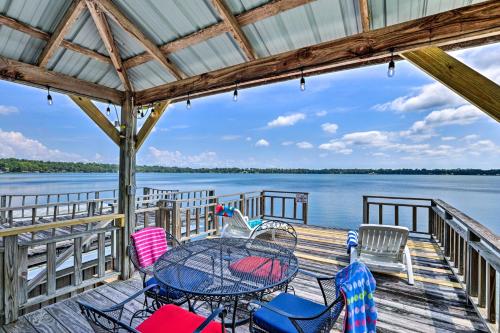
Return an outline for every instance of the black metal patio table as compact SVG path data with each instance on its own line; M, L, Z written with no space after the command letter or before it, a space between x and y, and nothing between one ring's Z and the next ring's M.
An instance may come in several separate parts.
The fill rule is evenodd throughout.
M248 322L248 311L238 305L254 298L260 298L263 294L284 288L298 272L298 261L296 257L291 251L271 242L253 239L229 238L214 238L189 242L171 249L158 259L154 266L154 276L163 289L185 293L190 301L204 301L210 304L224 304L232 315L232 320L230 324L234 332L235 327ZM247 315L242 319L237 321L237 313Z

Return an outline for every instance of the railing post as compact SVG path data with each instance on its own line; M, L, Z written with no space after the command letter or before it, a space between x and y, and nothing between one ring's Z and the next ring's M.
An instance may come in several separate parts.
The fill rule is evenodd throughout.
M250 216L254 213L252 212L251 214L247 214L245 210L245 194L243 193L241 194L240 195L240 204L239 208L243 215L248 215Z
M179 240L181 240L180 239L182 235L181 224L181 220L179 203L177 200L173 201L172 216L172 230L175 238Z
M0 209L2 208L6 208L7 204L7 197L6 195L2 195L1 197L0 195ZM1 211L0 216L0 223L4 223L6 218L6 213L5 211Z
M469 231L467 236L468 240L467 253L467 263L466 272L467 276L466 283L466 290L468 295L475 297L478 293L478 268L479 256L476 250L474 250L471 244L473 242L479 242L480 238L473 233Z
M18 291L19 285L18 264L18 240L17 235L4 237L4 283L3 287L4 291L4 306L5 322L6 324L17 320L18 316L19 304Z
M305 225L309 224L308 223L308 195L305 197L307 197L306 201L302 203L303 223Z
M368 200L366 196L364 194L363 196L363 224L367 224L369 223L368 218Z
M261 219L265 214L265 204L266 200L265 191L261 191L260 196L260 213Z

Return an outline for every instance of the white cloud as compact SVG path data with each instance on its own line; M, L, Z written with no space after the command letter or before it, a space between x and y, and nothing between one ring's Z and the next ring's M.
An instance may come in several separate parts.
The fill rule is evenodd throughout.
M464 137L463 136L463 140L467 141L471 141L479 139L480 136L476 134L470 134L472 135L468 135Z
M39 141L25 137L22 133L13 131L2 131L0 128L0 157L5 158L10 157L35 160L66 161L85 161L82 157L76 154L68 153L55 149L51 149L47 147Z
M303 142L299 142L295 145L299 148L302 149L312 149L313 147L314 146L310 143L306 141L301 141Z
M318 117L322 117L326 116L328 112L324 110L320 111L319 111L314 114Z
M267 126L270 128L278 127L291 126L295 125L295 124L301 120L304 120L307 116L303 113L297 113L286 116L280 116L272 121L268 122Z
M18 108L17 108L13 106L0 105L0 115L8 115L10 114L19 112Z
M267 140L263 139L261 139L257 141L255 145L257 147L268 147L270 144Z
M189 167L196 167L213 166L217 161L217 154L214 152L204 152L199 154L193 155L185 155L179 151L175 151L161 150L154 147L149 147L149 151L148 161L153 164L168 166Z
M253 139L250 137L246 137L245 141L246 139L246 141L250 141Z
M352 153L352 149L346 147L348 146L344 143L344 142L336 140L331 140L330 142L321 144L318 148L324 150L332 151L338 153L348 155Z
M294 144L294 141L285 141L280 144L284 146L289 146Z
M346 142L347 144L365 146L369 146L378 147L387 145L389 143L391 134L387 132L377 131L366 131L364 132L355 132L347 134L342 137L342 141Z
M386 111L390 110L400 112L421 111L441 107L450 107L462 105L467 102L462 98L440 83L439 82L429 83L418 88L416 94L399 97L389 102L375 105L373 108L379 111Z
M457 139L456 137L452 136L445 136L441 137L441 140L444 141L453 141Z
M390 155L387 154L382 152L377 152L370 154L375 157L381 157L386 158L390 156Z
M226 141L233 141L238 140L242 137L239 135L225 135L221 137L221 140Z
M339 127L337 124L333 123L325 123L321 125L322 130L328 133L332 134L336 133L336 132Z

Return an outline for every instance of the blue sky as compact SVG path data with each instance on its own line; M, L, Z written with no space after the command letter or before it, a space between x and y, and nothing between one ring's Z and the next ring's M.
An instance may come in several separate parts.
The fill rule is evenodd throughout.
M397 62L395 78L388 78L386 74L387 65L382 65L306 78L306 91L300 92L298 80L248 89L240 90L238 102L232 102L232 92L193 100L191 109L187 110L184 102L170 106L138 154L138 164L202 167L230 166L245 167L368 168L500 168L500 125L427 75L406 62ZM117 163L119 149L66 96L53 93L54 105L48 106L46 102L46 91L0 80L0 156L63 161L91 161ZM500 44L451 53L495 82L500 83ZM106 104L97 104L103 112ZM115 121L114 111L109 120Z

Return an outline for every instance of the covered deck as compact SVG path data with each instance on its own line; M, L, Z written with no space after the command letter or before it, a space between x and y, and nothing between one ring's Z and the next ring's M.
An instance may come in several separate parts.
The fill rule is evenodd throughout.
M473 306L467 302L467 296L445 259L439 246L427 236L413 236L409 244L412 254L415 273L415 286L408 285L404 276L381 274L374 273L377 283L376 299L379 313L378 331L383 332L488 332L487 328L475 311ZM47 306L19 318L17 322L0 327L0 331L8 333L21 332L27 333L58 332L93 332L86 320L81 314L74 300L81 298L89 302L109 306L124 300L142 288L142 283L137 276L125 281L115 281L82 293L75 297ZM345 246L346 231L334 229L309 226L296 226L299 242L295 253L303 269L319 273L335 274L339 269L346 266L349 261ZM292 282L296 294L318 302L322 301L315 282L312 278L299 274ZM141 298L137 302L130 303L123 316L125 320L142 307ZM240 326L236 332L248 332L248 326ZM341 324L337 323L334 332L341 331Z

